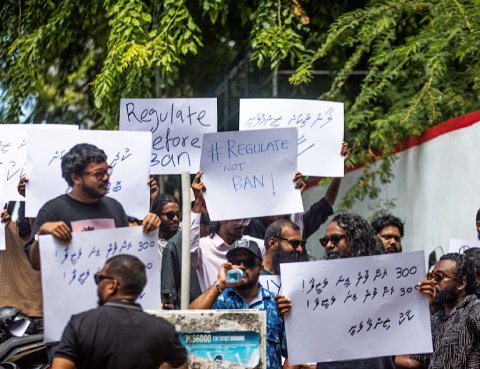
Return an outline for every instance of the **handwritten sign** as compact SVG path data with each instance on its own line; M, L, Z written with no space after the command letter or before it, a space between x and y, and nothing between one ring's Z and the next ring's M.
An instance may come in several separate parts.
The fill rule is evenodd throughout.
M137 131L147 131L152 133L151 152L151 158L150 162L152 174L179 174L185 171L192 173L198 172L203 137L204 133L217 132L217 103L216 98L184 98L182 99L121 99L120 106L120 130Z
M40 248L45 329L45 342L58 341L71 315L97 307L96 287L93 276L96 272L100 271L107 259L118 254L131 254L136 256L146 265L147 273L147 284L144 291L138 301L146 309L160 309L160 279L158 246L158 232L143 233L141 227L125 227L115 229L80 232L73 233L73 239L67 246L50 235L40 236Z
M326 101L291 99L240 99L240 119L239 126L240 130L272 129L286 127L298 127L298 170L304 175L336 177L344 177L344 163L340 153L344 132L344 114L343 103Z
M5 169L4 175L1 176L1 181L5 183L6 189L5 199L12 201L24 201L25 199L18 193L17 188L20 178L26 175L27 149L27 130L42 130L55 129L78 130L78 126L74 125L50 124L0 124L0 166Z
M275 294L279 294L282 293L281 286L281 280L279 275L260 275L259 280L260 284L266 289Z
M142 219L149 212L149 188L147 183L149 175L149 163L150 152L149 147L152 134L145 132L91 131L89 130L72 132L58 131L36 131L33 137L27 132L28 145L27 149L29 180L26 190L26 217L35 217L45 202L62 194L69 192L70 188L61 173L61 161L64 155L75 145L79 143L89 143L95 145L106 153L108 164L113 167L113 172L110 178L108 196L115 198L122 204L127 214Z
M253 310L191 310L169 311L162 310L150 312L165 319L175 326L182 342L187 349L189 367L199 369L219 369L223 368L236 369L266 369L266 311L261 311Z
M0 222L0 251L6 249L5 227L5 223ZM4 206L6 202L4 199L5 198L4 191L5 184L1 181L0 182L0 212L3 211ZM3 173L5 169L0 166L0 177Z
M202 179L206 187L205 198L211 220L224 220L303 212L303 207L300 191L294 188L293 177L296 170L297 131L294 127L285 129L235 132L224 132L204 135L200 168L204 173Z
M449 252L452 253L462 253L466 250L470 248L476 247L480 247L480 241L477 237L476 239L467 240L461 239L449 239Z
M300 364L304 362L322 362L365 358L398 354L432 352L432 345L429 308L426 297L415 288L417 282L425 278L425 267L423 250L418 252L287 264L281 264L282 289L285 295L292 299L293 307L286 319L286 329L290 364Z

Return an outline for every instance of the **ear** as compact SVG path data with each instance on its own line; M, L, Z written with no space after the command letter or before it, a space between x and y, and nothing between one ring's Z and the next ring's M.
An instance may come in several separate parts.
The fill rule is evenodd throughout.
M79 184L81 180L81 175L80 175L73 173L70 176L71 180L73 181L74 185L77 184Z
M118 290L119 285L117 280L115 279L107 281L110 282L106 288L106 293L109 295L107 296L112 296L116 294Z
M277 247L277 243L275 238L274 237L270 237L268 240L268 248L272 250L273 251L275 251Z
M461 292L465 290L467 285L467 281L466 278L463 278L457 287L457 289L460 293Z

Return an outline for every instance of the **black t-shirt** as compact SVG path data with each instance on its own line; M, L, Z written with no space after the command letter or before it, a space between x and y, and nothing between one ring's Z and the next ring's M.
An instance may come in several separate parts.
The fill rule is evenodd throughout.
M73 315L63 333L61 341L54 356L69 359L75 363L77 369L90 369L94 368L109 369L158 369L162 363L167 362L173 367L178 367L186 362L187 356L186 350L181 343L173 325L162 318L150 315L142 311L140 305L116 301L111 301L95 309L84 312L77 315Z
M387 356L385 357L381 357L361 359L356 360L340 361L327 362L317 363L317 369L395 369L394 360L392 356Z
M85 203L77 201L68 195L64 194L45 203L39 211L32 229L32 235L36 234L44 223L48 222L63 221L72 229L71 223L77 221L101 219L110 219L114 221L115 228L124 227L128 227L128 221L127 216L121 204L115 199L108 197L103 197L94 203ZM25 246L27 254L33 241L33 237Z

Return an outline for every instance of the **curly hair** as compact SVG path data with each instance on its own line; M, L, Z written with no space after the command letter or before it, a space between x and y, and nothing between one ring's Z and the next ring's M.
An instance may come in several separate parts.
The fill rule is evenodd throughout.
M175 203L179 205L179 201L173 196L169 194L159 194L155 199L152 205L152 211L159 216L162 212L163 211L163 207L168 203Z
M391 226L394 227L398 228L400 232L400 236L403 237L404 235L404 222L399 218L391 214L386 214L374 219L371 223L371 224L376 234L380 233L381 232L383 228Z
M121 254L112 257L106 261L108 274L112 277L118 280L121 288L124 293L132 294L138 297L143 290L147 282L146 272L146 268L143 262L134 255Z
M477 290L476 277L476 271L474 261L470 258L458 253L448 253L441 256L439 260L450 260L455 261L456 265L455 278L457 281L466 280L466 294L476 294Z
M348 247L343 257L352 257L376 255L383 254L384 252L384 248L382 243L375 233L371 225L359 215L350 213L342 213L335 215L331 222L336 222L339 227L345 230L346 234L346 240L348 244Z
M74 174L80 175L91 162L102 163L107 161L107 157L104 151L93 145L85 143L74 145L63 157L61 164L62 176L72 188L74 184L71 175Z

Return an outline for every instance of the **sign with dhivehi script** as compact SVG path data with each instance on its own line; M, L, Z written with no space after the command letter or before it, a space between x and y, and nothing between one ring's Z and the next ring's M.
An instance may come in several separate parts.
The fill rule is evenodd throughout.
M149 212L150 204L150 190L148 184L151 133L147 132L127 132L83 130L79 131L43 130L32 134L28 130L27 135L28 144L27 150L29 181L26 187L26 217L36 217L39 210L46 202L70 191L70 187L62 176L61 163L63 157L75 144L86 143L93 144L106 153L108 164L113 167L113 172L110 177L107 196L114 198L120 202L128 215L141 219Z
M96 307L98 298L96 293L97 289L94 280L94 274L101 270L107 259L120 254L129 254L137 256L146 266L147 278L147 285L137 302L145 309L160 309L160 280L158 244L158 232L142 233L142 227L125 227L104 230L77 232L72 233L71 243L65 244L50 235L39 236L40 249L45 333L45 342L59 341L62 333L72 314L76 314Z
M287 315L285 320L290 364L294 365L306 362L323 362L366 358L399 354L432 352L432 344L429 307L426 296L416 289L417 283L425 278L424 251L417 252L295 263L280 264L283 294L292 300L292 309Z
M344 108L343 103L326 101L294 99L240 99L240 111L239 130L274 129L292 127L298 128L298 170L304 175L334 177L344 177L344 160L340 154L344 133Z

